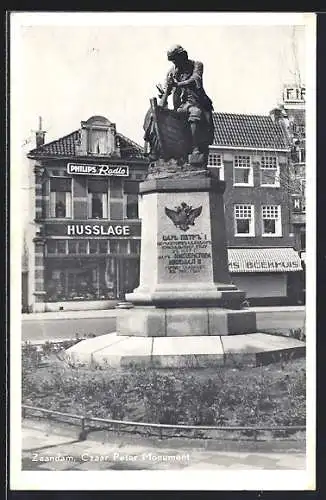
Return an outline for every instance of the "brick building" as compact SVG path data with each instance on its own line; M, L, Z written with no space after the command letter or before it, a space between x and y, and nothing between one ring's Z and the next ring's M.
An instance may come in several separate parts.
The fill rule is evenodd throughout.
M33 181L34 187L32 204L35 216L33 228L33 248L30 253L29 266L28 299L29 309L35 311L107 307L109 301L118 300L137 286L139 270L140 234L141 229L138 211L138 184L146 175L147 161L140 146L116 131L116 125L101 116L94 116L81 123L80 129L44 145L44 131L37 131L37 147L27 154L33 165Z
M277 109L269 115L251 115L220 113L214 113L215 135L209 158L209 168L218 169L220 173L220 178L226 180L226 189L224 197L229 259L229 269L234 283L241 289L245 291L251 304L275 304L298 303L297 291L302 267L299 255L295 250L295 241L291 229L291 198L288 183L282 180L288 176L290 147L287 132L287 124Z

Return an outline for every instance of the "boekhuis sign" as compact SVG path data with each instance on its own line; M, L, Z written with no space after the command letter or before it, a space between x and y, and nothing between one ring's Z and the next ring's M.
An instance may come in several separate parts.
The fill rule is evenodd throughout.
M114 177L114 176L121 177L129 177L129 166L111 165L89 164L83 164L67 163L67 173L73 175L85 175L98 176L107 177L105 176Z

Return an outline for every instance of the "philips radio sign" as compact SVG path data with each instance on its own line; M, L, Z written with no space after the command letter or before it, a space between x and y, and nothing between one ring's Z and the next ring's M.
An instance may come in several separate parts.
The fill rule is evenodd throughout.
M92 164L81 164L67 163L67 173L73 175L79 175L100 176L104 177L108 176L116 177L114 176L121 177L129 177L129 166L104 165Z

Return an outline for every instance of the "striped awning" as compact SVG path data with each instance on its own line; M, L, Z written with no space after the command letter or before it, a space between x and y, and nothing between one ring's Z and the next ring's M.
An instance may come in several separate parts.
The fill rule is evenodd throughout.
M277 272L281 273L288 272L293 272L302 270L302 264L299 254L292 248L228 248L229 273L256 273Z

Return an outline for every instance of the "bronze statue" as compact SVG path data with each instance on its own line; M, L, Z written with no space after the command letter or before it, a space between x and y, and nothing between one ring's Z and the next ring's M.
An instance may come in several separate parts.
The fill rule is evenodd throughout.
M166 160L172 158L193 163L207 164L208 152L209 145L213 142L214 129L212 116L213 106L203 87L203 62L190 60L186 50L177 44L168 51L168 60L173 62L174 66L169 71L167 75L164 88L158 86L160 100L158 105L156 99L151 99L151 107L146 116L144 125L145 133L145 140L150 146L150 158L154 160L160 158ZM174 111L167 109L168 98L172 94Z

